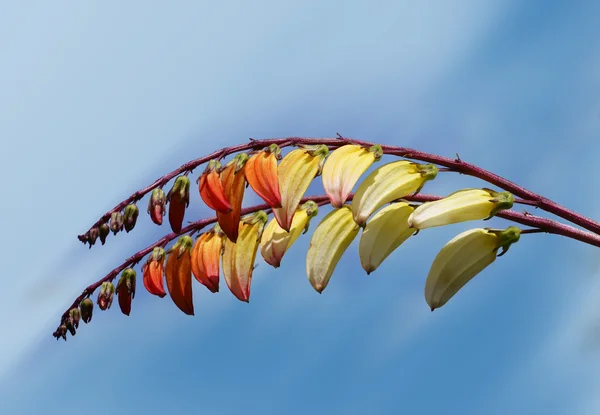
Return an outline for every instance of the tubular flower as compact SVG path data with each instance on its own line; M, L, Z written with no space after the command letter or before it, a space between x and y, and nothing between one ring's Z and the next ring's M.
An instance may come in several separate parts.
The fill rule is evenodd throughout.
M152 191L149 201L148 205L147 212L150 216L152 221L157 225L162 225L163 219L164 214L165 216L166 202L166 197L165 193L161 188L157 188Z
M281 197L279 185L277 163L280 156L280 148L275 143L267 148L250 157L246 164L245 171L245 176L251 188L268 204L273 208L281 208Z
M351 210L349 206L343 206L342 208L336 209L326 215L316 228L311 239L310 246L308 250L306 262L307 274L309 281L315 290L320 293L325 289L337 264L345 251L349 246L357 235L360 228L353 220Z
M324 188L334 208L339 208L344 204L356 183L360 177L372 164L380 159L383 153L381 146L375 145L368 149L358 145L353 145L349 144L341 147L333 151L326 161L323 168L322 177Z
M136 272L131 268L126 268L123 272L117 284L116 291L118 298L119 306L123 314L129 316L131 309L131 300L135 297L136 279Z
M263 211L259 211L243 218L239 225L239 235L237 243L234 243L225 237L222 260L224 278L232 294L241 301L249 302L252 275L259 242L264 226L267 220L267 214Z
M402 160L386 164L373 171L360 185L354 197L352 204L352 211L355 222L360 226L364 226L369 216L379 208L388 203L419 191L426 182L435 178L437 174L438 170L436 166L431 164L424 165Z
M183 221L186 207L189 206L189 195L190 181L187 176L179 176L175 181L173 186L166 196L166 201L169 202L169 222L173 232L178 233L181 231Z
M211 231L204 233L198 237L192 250L191 256L192 268L192 272L197 281L207 287L210 292L215 293L219 291L220 266L219 266L223 244L224 235L219 226L217 225Z
M230 211L231 207L224 190L219 173L222 164L217 160L211 160L203 173L198 179L199 187L199 191L201 198L208 207L216 211L225 213Z
M172 300L179 309L188 315L194 315L194 308L192 294L191 265L190 253L193 243L192 238L186 235L179 238L176 243L168 252L167 262L165 272L167 287Z
M164 249L160 247L156 247L142 268L143 276L143 285L150 294L163 298L166 294L163 283L164 264L165 254L166 256Z
M416 229L423 229L473 220L490 218L496 214L499 210L509 209L513 206L514 198L512 194L508 192L496 192L487 188L481 189L466 189L455 192L444 198L436 201L424 203L415 209L409 219L409 224Z
M432 311L442 306L475 276L489 265L495 261L496 257L504 254L512 244L519 240L521 231L516 226L511 226L504 230L498 230L477 228L466 231L460 234L447 243L437 255L432 265L427 278L425 288L425 298ZM503 251L500 255L496 254L500 247Z
M260 249L264 260L273 267L278 268L284 255L297 239L302 234L307 232L311 218L317 215L318 211L318 207L316 203L312 201L308 201L299 208L294 215L290 231L291 232L287 232L281 228L274 217L265 228L261 238Z
M327 146L323 145L315 145L293 150L284 157L279 166L278 171L278 178L280 186L281 196L281 208L273 209L273 213L281 228L289 232L292 224L293 217L299 205L301 199L308 188L311 182L320 172L326 157L329 151Z
M244 153L240 153L226 165L221 174L221 179L226 196L230 203L231 209L228 213L224 213L217 211L217 217L218 223L224 233L234 244L237 240L243 199L246 181L245 176L245 164L248 159L248 155Z
M359 254L362 267L369 274L378 268L383 261L396 249L411 236L416 232L416 229L410 227L408 223L408 218L415 209L407 203L403 202L398 202L385 207L376 213L367 223L361 236L359 247Z

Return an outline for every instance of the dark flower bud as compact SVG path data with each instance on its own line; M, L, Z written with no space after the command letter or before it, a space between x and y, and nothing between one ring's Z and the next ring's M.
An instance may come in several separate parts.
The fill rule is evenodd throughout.
M93 303L91 299L90 298L86 298L81 301L80 306L81 317L82 319L86 324L90 322L92 318L93 310Z
M130 204L125 207L123 219L124 225L126 232L130 232L135 226L139 213L138 207L134 204Z
M106 241L106 239L110 232L109 226L104 221L99 227L99 237L102 245L104 245Z
M79 309L80 308L74 308L69 311L69 317L71 320L75 328L78 328L81 317L81 313Z
M121 212L114 212L111 214L110 223L110 229L113 233L115 235L123 229L123 216Z

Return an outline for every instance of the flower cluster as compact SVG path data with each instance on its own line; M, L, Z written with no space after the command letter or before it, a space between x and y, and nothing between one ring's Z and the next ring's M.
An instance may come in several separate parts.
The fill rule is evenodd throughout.
M151 190L147 211L153 223L161 225L167 212L172 233L153 246L137 254L128 262L88 289L64 315L54 337L66 339L67 330L74 336L81 320L91 322L94 304L89 297L98 286L97 304L102 311L110 308L115 295L122 313L129 316L136 289L136 272L132 267L147 255L141 269L144 287L148 293L162 298L168 294L176 306L187 315L194 315L193 295L194 279L212 293L218 292L222 275L230 292L240 301L249 302L256 257L259 251L266 264L279 268L284 257L298 238L307 232L321 205L329 203L333 209L315 226L306 258L306 272L309 283L319 294L325 290L339 261L353 241L359 236L359 254L362 267L367 274L373 273L397 248L425 229L463 222L489 219L496 215L530 224L544 223L531 218L525 220L510 210L517 199L510 192L483 187L459 190L445 197L418 198L418 194L441 171L435 163L422 163L401 159L377 166L361 180L374 163L380 163L384 150L381 146L350 143L334 147L316 142L310 145L301 145L282 156L281 149L276 143L250 153L240 152L225 164L220 156L210 160L196 182L201 199L215 214L213 227L192 238L201 227L193 224L183 228L183 222L190 196L189 170L177 177L166 195L161 186ZM600 240L568 226L551 223L545 227L523 230L513 225L505 229L475 228L459 234L445 245L434 259L425 282L425 300L432 310L442 306L473 278L506 252L523 234L543 231L558 233L595 244ZM110 212L110 223L101 222L79 238L91 247L99 237L103 245L109 233L130 232L135 226L140 212L135 203L127 203L123 209ZM259 208L242 209L243 198L248 186L266 203ZM306 199L305 194L313 181L319 175L327 197ZM167 243L176 238L176 242L165 251ZM116 288L112 282L120 272Z

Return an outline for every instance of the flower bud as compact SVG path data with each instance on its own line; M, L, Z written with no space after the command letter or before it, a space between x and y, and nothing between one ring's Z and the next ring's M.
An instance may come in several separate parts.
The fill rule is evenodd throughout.
M148 204L147 212L150 216L153 222L158 225L162 225L162 221L166 211L166 197L165 193L162 189L158 188L153 190Z
M189 195L190 181L187 176L179 176L175 181L174 185L168 193L166 199L169 203L169 222L173 231L173 232L180 233L182 226L186 207L189 206Z
M90 229L87 234L87 241L89 244L90 250L95 243L99 235L99 229L96 227L94 227Z
M65 319L64 323L67 329L73 337L74 336L76 335L76 330L72 319L70 316Z
M106 310L110 308L114 297L115 287L111 282L106 281L102 283L100 291L97 302L101 310Z
M135 295L136 281L136 272L132 268L128 268L123 271L116 288L116 292L118 296L119 307L124 315L129 315L131 310L131 302Z
M108 225L104 221L99 227L99 237L102 245L104 245L106 241L106 239L110 232L110 229Z
M131 231L135 227L137 219L139 214L139 210L137 206L133 203L126 206L125 208L123 217L124 227L127 233Z
M90 298L86 298L81 301L80 306L81 318L86 324L90 322L92 318L93 310L93 303L91 299Z
M61 324L53 334L54 338L55 336L57 340L61 338L62 337L66 342L67 338L66 337L67 329L66 325L64 323L62 324Z
M110 229L113 233L115 235L120 231L123 229L123 216L121 212L114 212L111 214L110 223Z
M69 311L69 316L72 322L74 327L77 328L79 327L80 317L81 319L81 314L79 308L74 308Z

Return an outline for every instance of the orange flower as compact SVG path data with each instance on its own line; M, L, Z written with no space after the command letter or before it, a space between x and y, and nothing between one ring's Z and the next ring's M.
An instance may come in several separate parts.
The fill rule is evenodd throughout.
M190 237L186 235L181 237L173 247L169 251L166 267L165 274L168 290L172 300L179 309L188 315L194 315L194 310L192 294L191 265L191 250L193 242Z
M239 225L246 180L245 177L245 164L248 159L248 155L244 153L240 153L233 158L225 167L221 173L221 180L226 196L230 203L231 208L230 212L226 213L217 211L217 219L219 225L229 240L234 243L237 241Z
M165 256L165 252L163 248L158 247L153 249L153 252L142 269L144 286L148 292L161 298L166 295L163 284L163 265Z
M208 288L211 292L215 293L219 291L219 282L220 270L219 266L224 236L217 224L214 229L201 235L196 241L191 254L192 272L196 280Z
M272 144L269 148L263 150L252 156L246 164L245 171L245 175L248 182L252 189L268 204L273 208L281 208L281 198L279 186L277 161L280 156L280 149L276 144Z
M203 173L198 179L200 196L206 205L210 208L216 211L225 213L231 210L230 204L225 194L224 189L219 174L219 170L221 166L220 162L216 160L211 160Z

